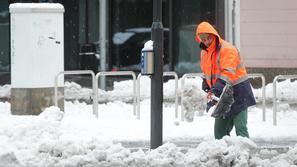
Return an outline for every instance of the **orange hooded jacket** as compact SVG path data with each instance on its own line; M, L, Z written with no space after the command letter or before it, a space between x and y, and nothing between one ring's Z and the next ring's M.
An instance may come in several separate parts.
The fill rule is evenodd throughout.
M201 68L207 82L210 87L212 87L218 78L219 78L230 84L234 86L235 85L244 81L248 79L247 73L245 68L242 63L238 52L236 48L229 43L223 40L214 28L213 26L206 22L202 22L197 26L196 33L196 40L200 43L201 41L198 35L204 33L212 34L216 36L216 38L210 45L206 50L202 50L200 55L201 59Z

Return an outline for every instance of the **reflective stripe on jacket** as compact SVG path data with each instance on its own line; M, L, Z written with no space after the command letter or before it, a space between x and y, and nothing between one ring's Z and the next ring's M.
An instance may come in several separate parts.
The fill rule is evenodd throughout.
M199 24L196 33L196 38L199 41L198 35L202 33L206 33L215 35L217 41L213 41L210 47L202 51L200 56L201 58L201 68L210 87L215 83L218 78L219 78L232 85L235 85L248 79L246 69L242 63L237 49L229 43L220 38L217 32L210 24L206 22L201 22L203 23Z
M202 51L201 54L201 68L204 74L208 84L211 87L216 81L219 78L232 85L235 85L248 79L247 73L245 68L240 59L240 57L238 53L236 48L232 47L230 44L222 40L221 46L219 46L218 51Z

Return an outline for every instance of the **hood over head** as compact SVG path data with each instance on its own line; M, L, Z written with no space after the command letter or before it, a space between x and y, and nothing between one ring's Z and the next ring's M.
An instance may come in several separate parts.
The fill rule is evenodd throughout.
M199 42L200 44L201 41L198 35L204 33L212 34L216 36L220 39L221 39L220 35L218 33L212 25L207 22L202 22L197 26L196 33L196 38L197 42Z

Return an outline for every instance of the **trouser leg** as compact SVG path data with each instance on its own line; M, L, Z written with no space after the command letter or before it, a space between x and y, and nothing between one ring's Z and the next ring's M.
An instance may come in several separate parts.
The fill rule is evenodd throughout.
M233 118L233 122L235 127L236 133L237 136L248 137L249 139L249 135L247 125L247 110L248 109L244 110L239 113Z
M220 139L224 137L226 135L230 135L230 131L232 130L232 122L230 118L222 119L216 118L215 121L214 127L214 131L215 139Z

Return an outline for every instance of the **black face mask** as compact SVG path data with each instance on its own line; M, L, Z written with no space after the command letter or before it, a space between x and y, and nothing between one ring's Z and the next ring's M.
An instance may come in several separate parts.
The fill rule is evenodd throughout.
M201 41L199 46L202 50L206 50L208 47L202 42Z

